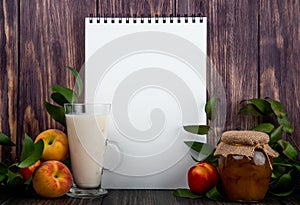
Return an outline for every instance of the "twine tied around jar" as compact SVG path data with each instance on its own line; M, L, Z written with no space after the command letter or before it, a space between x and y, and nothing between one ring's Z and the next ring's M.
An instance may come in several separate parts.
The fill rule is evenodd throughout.
M237 131L228 131L223 133L221 138L221 142L217 146L216 150L214 154L216 156L222 156L226 157L229 155L233 155L244 156L250 159L254 157L255 150L259 150L264 153L269 163L271 169L272 169L272 165L270 157L278 157L279 154L268 145L269 140L269 136L265 133L256 131Z

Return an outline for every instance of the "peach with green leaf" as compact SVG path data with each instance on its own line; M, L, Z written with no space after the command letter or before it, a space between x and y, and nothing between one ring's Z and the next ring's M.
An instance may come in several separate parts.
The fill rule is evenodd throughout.
M37 167L38 168L40 166L41 162L39 159L38 161L33 164L33 165L23 168L20 169L20 172L24 178L26 180L30 179L30 178Z
M37 136L35 140L36 144L39 140L43 140L44 144L44 148L43 153L41 159L42 161L55 160L61 161L67 158L69 150L68 147L68 139L66 134L60 130L56 129L49 129L45 131L44 131Z

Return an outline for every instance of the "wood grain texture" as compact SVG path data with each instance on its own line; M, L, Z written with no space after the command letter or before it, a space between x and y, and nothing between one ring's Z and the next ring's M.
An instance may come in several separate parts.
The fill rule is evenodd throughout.
M48 199L39 197L12 197L7 200L6 200L4 204L11 205L21 205L28 204L35 205L33 204L39 205L37 204L50 205L63 205L61 204L67 205L71 204L78 205L85 205L102 204L103 200L103 198L85 199L79 199L71 198L66 196L62 196L64 197Z
M300 128L299 124L300 108L300 94L299 90L300 82L300 19L300 1L260 1L260 60L259 58L260 65L261 85L260 83L261 97L271 97L281 101L287 109L288 116L292 122L298 143L300 143Z
M18 7L17 0L3 0L0 4L0 47L1 51L0 62L0 114L1 112L0 121L0 131L11 137L12 141L17 142L17 118L18 90L19 79L18 78L18 41L17 41L19 32L18 29ZM1 147L1 152L0 153L2 162L8 163L16 157L16 149L9 147Z
M20 101L18 109L20 114L18 119L19 131L19 142L20 144L24 133L28 133L33 139L42 131L46 129L56 127L61 127L52 120L51 120L44 107L44 101L49 99L50 95L49 88L54 85L60 85L67 86L71 88L74 86L74 80L71 76L71 72L67 71L66 67L71 66L79 70L84 63L84 17L96 12L96 2L92 0L68 0L64 1L56 0L48 0L44 1L38 0L33 0L29 1L20 1L20 80L19 101Z
M258 85L259 83L257 62L258 60L258 12L259 4L255 1L240 1L230 0L226 1L216 0L204 0L202 4L198 0L180 1L178 0L177 13L197 14L201 12L208 18L207 52L209 65L207 71L207 79L208 95L211 96L219 95L224 87L226 95L226 101L221 102L219 110L227 109L225 127L223 128L221 122L215 124L217 128L217 139L209 139L212 144L216 144L223 130L238 129L251 129L255 123L254 118L246 118L237 114L240 107L239 102L246 98L258 97ZM220 118L225 117L221 114Z
M7 200L5 200L3 204L8 205L22 205L27 204L36 205L40 204L47 205L62 205L60 204L69 205L73 204L80 205L94 205L98 204L107 205L169 205L228 205L232 204L239 205L245 204L246 203L232 202L219 202L210 200L205 197L198 199L190 199L175 197L171 194L174 191L168 190L109 190L109 194L105 198L83 199L76 199L65 196L55 199L48 199L37 197L24 198L20 197L12 197ZM292 196L285 198L276 198L268 196L262 201L255 203L250 203L248 204L263 205L285 205L283 204L296 205L300 203L296 196Z
M243 99L248 98L258 97L258 91L257 87L258 83L258 74L257 63L258 55L257 51L258 33L258 5L256 1L210 1L209 22L208 56L216 70L223 80L223 84L225 89L227 101L227 110L225 130L234 129L250 129L254 124L253 119L245 118L238 115L238 111L240 108L239 102ZM219 89L214 87L214 81L216 73L212 73L208 79L211 79L211 88L214 93Z
M153 16L157 14L160 16L164 14L169 16L169 15L174 13L174 2L171 0L133 0L135 1L118 0L114 1L110 0L98 0L99 7L99 11L98 12L100 16L107 16L111 17L112 15L120 17L121 16L129 16L134 17L135 15L139 17L144 14L144 17L148 17L150 13L152 17Z

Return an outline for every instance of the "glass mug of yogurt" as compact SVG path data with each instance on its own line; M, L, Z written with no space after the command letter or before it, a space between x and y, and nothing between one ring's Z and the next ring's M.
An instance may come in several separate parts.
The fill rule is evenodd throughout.
M103 167L105 149L110 142L107 138L108 121L111 105L107 104L69 103L64 104L66 121L69 145L71 164L73 179L73 186L67 194L69 197L99 197L107 195L107 190L101 188L101 179ZM119 151L116 141L111 143Z

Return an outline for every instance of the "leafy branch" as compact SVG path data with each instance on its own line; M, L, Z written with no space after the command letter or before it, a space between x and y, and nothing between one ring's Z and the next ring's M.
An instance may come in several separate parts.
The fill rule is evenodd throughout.
M205 161L212 163L216 168L218 165L218 157L214 156L215 148L211 145L207 143L204 143L196 141L185 141L184 143L199 155L201 155L203 159L197 159L191 154L192 159L196 162ZM174 196L187 198L194 199L205 197L209 198L209 199L217 201L221 201L225 200L224 194L220 191L219 187L214 187L204 195L199 195L192 192L188 189L178 189L173 192ZM206 102L205 109L206 116L208 120L213 121L217 117L216 108L217 98L213 97ZM188 125L183 127L185 131L193 134L202 135L208 134L211 129L210 125Z
M204 160L210 162L216 166L217 168L217 161L218 157L214 156L215 147L207 143L204 143L196 141L185 141L184 143L197 153L204 157L200 160L196 159L195 157L191 156L195 162L204 161ZM216 109L217 98L213 97L206 102L205 109L206 116L208 120L213 121L216 117L217 116ZM201 135L205 135L208 134L211 129L212 128L208 125L186 125L188 126L184 126L184 130L190 133Z
M278 158L274 158L273 169L272 175L269 188L269 193L278 196L287 196L293 193L297 185L300 181L300 163L297 159L298 155L300 151L299 146L296 141L296 139L293 135L294 130L290 121L288 118L287 113L282 103L271 98L268 97L264 99L256 99L258 98L244 100L240 103L245 105L240 109L239 114L261 117L262 123L254 127L253 130L264 132L270 135L270 140L269 145L280 154ZM288 137L289 141L282 139L284 135Z
M65 127L66 127L66 121L65 117L64 104L67 103L72 103L78 100L82 93L83 89L83 83L81 78L79 74L75 69L71 67L67 67L72 73L75 78L77 87L77 91L63 86L57 85L53 86L48 90L52 92L52 93L50 97L57 105L51 103L46 101L44 103L45 107L47 111L53 119Z
M239 114L244 115L253 116L261 118L262 123L259 124L253 128L253 130L267 133L269 135L270 139L269 145L279 153L279 157L273 159L273 169L268 192L276 196L287 196L293 193L300 182L300 163L297 159L300 149L299 145L297 143L296 138L293 134L294 130L291 123L288 118L287 113L284 107L280 102L268 97L264 99L253 98L253 99L242 100L241 103L243 105L239 111ZM217 168L217 157L213 155L215 148L208 144L195 141L187 141L184 143L197 153L203 155L204 159L198 160L192 156L192 157L196 162L204 160L213 163ZM213 128L207 125L188 125L183 128L188 132L201 135L206 134ZM212 98L206 103L205 110L208 120L214 120L217 114L216 111L216 98ZM195 198L202 197L196 195L188 190L183 189L179 189L174 192L174 196L178 196L190 198ZM213 200L220 200L222 195L215 186L206 196ZM287 136L289 140L284 140L282 136Z
M1 162L0 163L0 188L11 189L24 189L28 188L31 182L31 178L27 180L24 178L20 172L20 168L25 168L30 166L37 162L41 157L43 152L44 144L42 140L41 140L36 143L34 143L30 137L26 134L25 133L23 147L21 155L21 159L19 162L15 162L10 165L7 165ZM11 140L8 136L3 133L0 133L0 145L5 146L16 146Z
M23 144L22 152L20 157L20 161L15 162L10 165L7 165L1 162L0 163L0 188L9 189L15 189L24 191L31 187L31 183L32 177L26 180L20 172L21 169L28 167L36 163L41 157L43 152L44 144L42 140L35 143L33 141L27 134L25 134ZM77 90L74 90L58 85L53 86L48 90L52 92L51 97L55 104L50 103L46 101L44 102L46 110L54 120L58 122L64 126L66 125L65 119L64 104L74 102L81 96L83 89L83 83L81 78L79 74L75 69L71 67L67 67L72 73L76 80ZM5 146L16 146L6 134L0 132L0 145Z

